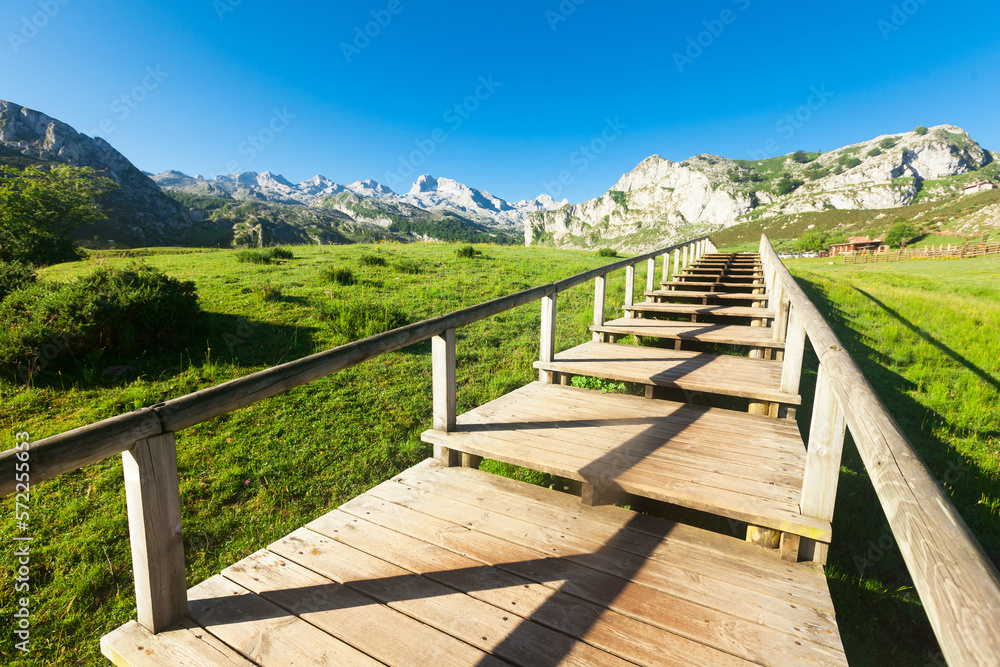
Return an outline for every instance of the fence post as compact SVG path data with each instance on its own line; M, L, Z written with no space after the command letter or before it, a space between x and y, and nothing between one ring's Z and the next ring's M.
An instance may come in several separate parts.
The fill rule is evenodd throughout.
M187 615L187 591L182 533L175 433L167 433L136 442L132 449L122 452L122 457L133 568L138 622L154 634L163 631Z
M543 363L551 363L554 359L555 349L557 292L553 292L551 295L543 296L541 300L541 318L540 351L539 360ZM550 371L539 370L539 380L549 384L554 382L554 373Z
M688 245L685 245L682 250L683 254L682 263L682 270L686 270L689 265L689 250Z
M599 327L604 326L605 294L606 273L595 277L595 291L593 321L594 326ZM604 335L600 332L595 331L593 335L593 341L599 341L603 340Z
M805 343L805 328L800 315L794 307L789 306L787 330L785 337L785 346L780 387L781 392L793 394L798 394L799 390ZM796 409L788 406L787 417L792 420L795 415Z
M626 318L631 318L635 317L635 313L628 309L634 304L635 266L631 264L626 267L625 281L624 305Z
M680 270L680 266L681 250L679 249L675 249L674 256L674 261L672 279L676 281L678 274Z
M811 419L800 508L802 515L832 521L834 512L846 428L845 417L826 374L825 368L821 364L818 374ZM799 554L805 559L825 564L829 545L805 538L801 541Z
M432 337L432 383L433 405L433 429L445 432L454 431L456 423L456 329L448 329L442 333ZM440 445L434 445L434 457L452 467L461 465L461 454Z

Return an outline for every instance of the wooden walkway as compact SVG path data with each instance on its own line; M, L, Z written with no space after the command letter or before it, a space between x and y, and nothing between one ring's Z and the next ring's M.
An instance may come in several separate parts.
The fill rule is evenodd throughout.
M768 326L779 314L770 308L757 256L714 254L675 274L641 303L625 302L623 319L594 322L593 340L536 361L542 379L452 419L440 419L422 438L435 446L436 455L188 590L188 618L155 636L139 623L129 623L102 639L102 651L117 664L404 665L837 665L846 663L822 566L822 547L800 563L800 546L830 543L832 523L800 511L807 456L795 422L777 417L802 402L796 387L786 387L783 339ZM615 497L647 499L727 519L733 535L669 521L605 504ZM475 469L485 457L579 483L582 498L498 477ZM568 387L575 375L644 385L646 397ZM703 394L744 401L724 408L702 406L693 400ZM666 346L621 344L630 336L665 342ZM681 391L683 401L657 399L660 389ZM682 349L693 343L723 346L712 352ZM735 284L754 292L716 292Z

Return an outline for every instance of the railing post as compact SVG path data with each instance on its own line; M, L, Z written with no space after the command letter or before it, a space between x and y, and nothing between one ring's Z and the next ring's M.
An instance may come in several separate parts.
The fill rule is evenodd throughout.
M686 270L689 265L689 245L685 245L682 250L683 255L682 262L682 270Z
M456 424L456 329L448 329L442 333L432 337L433 428L438 431L449 432L454 431ZM435 445L434 457L450 466L458 466L461 462L460 454L440 445Z
M541 300L541 324L539 361L543 363L550 363L554 360L555 350L556 320L557 292L553 292L551 295L543 296ZM539 370L539 380L549 384L553 383L555 374L551 371Z
M674 261L672 279L676 280L678 275L680 271L680 266L681 250L679 249L675 249L674 256Z
M605 295L606 273L595 277L595 294L594 303L593 322L594 326L599 327L604 326ZM604 336L601 332L594 331L593 340L598 341L603 340Z
M626 265L624 302L625 314L625 318L633 318L635 315L633 311L627 310L634 304L635 266L635 264Z
M837 400L824 368L821 364L818 374L811 419L804 477L800 505L801 514L832 522L834 511L846 428L844 413ZM829 545L804 538L800 545L799 555L804 559L825 564Z
M166 629L188 615L187 591L181 521L179 486L175 436L173 432L136 442L132 449L122 452L123 467L135 588L138 622L155 634Z
M789 306L788 319L780 389L783 393L798 394L799 390L804 352L806 331L800 314L796 308ZM787 417L792 420L795 415L795 408L789 407L787 411Z
M662 271L661 282L661 286L669 281L669 273L670 253L666 251L663 256Z
M649 292L654 290L654 284L656 268L656 262L655 258L650 258L647 262L646 291Z
M775 311L775 318L772 322L773 333L772 334L772 340L776 342L784 342L786 339L786 332L788 324L788 317L790 304L785 298L785 291L783 285L779 283L775 285L767 303Z

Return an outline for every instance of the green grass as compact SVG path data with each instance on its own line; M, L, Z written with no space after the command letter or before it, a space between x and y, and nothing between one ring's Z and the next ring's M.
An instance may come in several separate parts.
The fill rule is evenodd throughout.
M1 448L13 448L15 432L27 431L33 440L175 397L340 344L350 338L406 321L414 322L568 276L609 262L589 252L490 246L486 257L473 261L456 257L457 245L434 244L294 247L294 258L279 264L240 263L236 251L185 252L143 250L144 261L180 279L194 281L206 319L204 337L171 353L81 360L79 374L40 374L32 388L0 383ZM423 343L358 365L275 398L184 431L178 434L178 456L188 585L193 585L432 454L418 435L431 424L430 344ZM101 664L98 637L136 616L120 456L115 456L32 488L31 508L33 612L31 665ZM536 302L458 330L458 410L465 411L536 379L540 307ZM585 341L592 313L592 283L560 294L557 340L560 350ZM42 278L62 281L91 271L98 262L113 266L130 261L102 251L89 260L44 269ZM4 549L0 561L0 606L8 619L13 607L13 549ZM0 501L2 543L9 545L15 532L13 498ZM624 271L609 279L607 318L614 317L623 297ZM332 284L323 276L330 268L351 266L353 285ZM558 482L493 463L495 469L548 485ZM11 660L11 630L3 630L0 662ZM385 265L362 260L373 256L385 259ZM644 262L636 282L644 285Z
M791 271L828 320L935 477L941 483L995 565L1000 563L1000 336L1000 257L989 257L957 261L920 261L860 266L831 264L825 259L787 261ZM845 450L827 575L851 665L939 665L933 635L867 475L852 443ZM801 412L800 426L807 430L808 405Z

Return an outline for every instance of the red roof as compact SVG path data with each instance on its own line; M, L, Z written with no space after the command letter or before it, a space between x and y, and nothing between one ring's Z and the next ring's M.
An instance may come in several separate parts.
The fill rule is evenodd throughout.
M984 185L988 185L996 187L993 182L989 180L986 180L967 185L964 189L969 189L980 186Z

